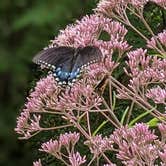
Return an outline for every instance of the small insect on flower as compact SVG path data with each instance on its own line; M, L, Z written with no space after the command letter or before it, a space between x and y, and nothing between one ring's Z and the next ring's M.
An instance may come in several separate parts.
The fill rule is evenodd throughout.
M77 79L81 73L83 69L93 63L99 62L102 58L102 53L98 47L92 46L80 47L76 48L70 47L63 46L59 47L56 47L48 48L40 52L33 58L33 62L39 65L43 68L47 68L52 71L53 75L58 83L61 85L69 85Z

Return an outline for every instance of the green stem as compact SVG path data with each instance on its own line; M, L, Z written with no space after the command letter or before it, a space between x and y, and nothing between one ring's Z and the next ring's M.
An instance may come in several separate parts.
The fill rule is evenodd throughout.
M134 105L134 101L132 101L131 106L128 112L127 121L126 119L126 124L128 124L131 116Z

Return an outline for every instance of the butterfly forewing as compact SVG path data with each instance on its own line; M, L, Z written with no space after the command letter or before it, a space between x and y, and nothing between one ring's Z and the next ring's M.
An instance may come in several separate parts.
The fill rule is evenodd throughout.
M66 62L71 60L73 57L75 50L74 48L70 47L52 47L54 48L49 48L40 52L33 58L33 62L40 65L45 65L46 68L51 66L60 67L58 66L66 63Z

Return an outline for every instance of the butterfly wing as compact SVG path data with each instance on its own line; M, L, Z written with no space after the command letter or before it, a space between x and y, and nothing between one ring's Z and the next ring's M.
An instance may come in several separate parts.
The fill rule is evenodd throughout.
M102 56L102 53L98 47L92 46L87 46L83 48L78 48L77 51L77 55L76 55L77 57L75 61L75 63L72 69L71 75L69 79L70 80L74 79L75 78L76 78L79 73L81 69L82 68L87 66L91 64L101 60Z
M89 46L82 48L77 48L77 49L70 47L65 47L61 46L63 47L57 47L49 48L40 52L33 58L33 62L42 66L42 67L51 69L53 71L53 75L56 77L57 81L61 82L63 84L68 84L68 83L73 81L80 73L81 68L82 68L89 65L89 64L94 63L102 58L102 54L99 48L98 48L94 46Z
M40 52L33 58L33 62L44 67L45 68L55 69L56 68L60 66L64 66L66 62L70 61L73 57L75 50L74 48L70 47L52 47L54 48L49 48Z
M73 63L73 59L75 51L75 49L71 47L52 47L54 48L49 48L40 52L33 58L33 62L39 65L41 65L41 67L51 69L53 72L53 74L57 81L62 83L67 84L68 80L68 78L70 74L72 67Z
M102 56L102 54L99 48L94 46L89 46L82 48L78 48L78 53L77 53L78 55L74 66L73 69L74 71L77 68L79 68L90 65L92 63L94 63L100 60L101 60Z

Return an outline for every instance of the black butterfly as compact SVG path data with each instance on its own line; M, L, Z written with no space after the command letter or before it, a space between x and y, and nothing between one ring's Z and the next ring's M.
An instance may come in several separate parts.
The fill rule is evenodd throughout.
M82 69L87 66L93 63L100 61L102 57L102 53L101 53L100 49L94 46L88 46L81 48L77 48L61 46L62 47L57 47L49 48L40 52L33 58L33 62L37 64L41 65L41 67L50 69L53 73L53 75L60 84L65 85L69 85L77 79L80 75Z

